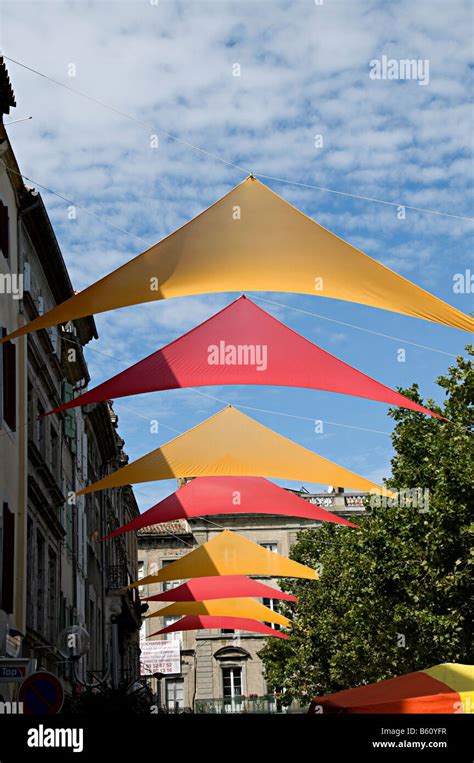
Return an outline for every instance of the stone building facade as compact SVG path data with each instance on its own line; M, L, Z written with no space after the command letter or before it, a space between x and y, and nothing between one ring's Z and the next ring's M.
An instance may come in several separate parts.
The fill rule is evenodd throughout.
M136 537L104 542L100 540L107 532L137 516L138 508L131 487L80 497L74 496L82 487L127 463L123 440L118 433L118 419L109 402L47 416L43 415L83 391L90 380L83 348L98 335L93 317L85 317L64 325L33 333L0 346L0 669L11 658L30 658L31 664L60 676L67 694L73 695L80 687L57 648L59 633L69 626L78 625L89 631L91 649L81 660L76 674L85 683L108 676L115 685L132 683L139 675L139 648L140 606L137 594L124 593L122 588L138 576ZM0 327L3 336L75 294L41 194L24 183L2 119L16 103L4 63L0 57ZM0 680L0 699L14 695L17 687Z
M158 701L163 708L173 711L189 708L197 712L274 712L278 706L267 685L259 653L266 641L266 636L250 633L203 630L168 634L155 639L178 639L180 646L181 670L177 673L150 679ZM310 520L280 516L245 514L237 514L178 520L141 529L138 533L138 560L140 577L155 574L164 566L208 541L224 529L232 530L272 551L288 557L299 531L322 524ZM311 494L303 490L294 492L301 497L340 516L352 520L363 512L363 494L337 493ZM145 620L142 629L142 639L149 641L149 636L180 617L162 618L158 616ZM171 581L163 584L153 584L140 587L140 596L144 598L175 586L184 581ZM278 599L261 599L262 604L273 609L278 609ZM165 604L150 602L148 614L159 611ZM259 581L276 588L278 583L272 578L260 577Z

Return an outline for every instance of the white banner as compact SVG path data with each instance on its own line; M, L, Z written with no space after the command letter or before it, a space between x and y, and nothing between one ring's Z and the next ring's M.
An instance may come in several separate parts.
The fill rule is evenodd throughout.
M152 675L155 673L172 674L177 674L181 673L180 642L176 639L171 640L166 640L145 642L140 644L141 651L140 660L140 672L141 676Z

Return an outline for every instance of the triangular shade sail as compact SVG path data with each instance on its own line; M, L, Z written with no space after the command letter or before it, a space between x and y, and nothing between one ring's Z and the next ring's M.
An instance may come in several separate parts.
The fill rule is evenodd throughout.
M228 407L186 432L134 462L125 466L78 492L78 496L100 490L124 485L172 478L214 475L264 476L351 488L366 491L374 490L387 495L391 493L358 475L326 459L274 432L231 406Z
M426 714L474 712L474 667L470 665L447 663L424 670L411 673L398 677L316 698L312 701L309 713L317 713L415 713Z
M291 516L310 519L316 521L325 521L353 527L358 527L347 520L327 511L260 477L222 477L197 477L189 482L148 510L108 535L106 539L128 532L164 522L201 516L250 513Z
M131 584L129 588L172 580L177 580L210 576L243 575L302 578L315 580L319 579L319 575L308 567L262 547L246 538L228 530L224 530L212 539L163 568L155 575L147 576Z
M297 602L296 597L243 575L225 575L223 576L213 576L191 579L185 583L176 587L148 597L140 597L142 601L161 601L182 602L201 601L218 599L248 597L267 598Z
M200 616L187 616L176 622L150 635L150 637L173 632L177 632L193 630L232 629L263 634L267 636L288 639L287 635L258 621L246 618L219 616L210 616L202 615Z
M95 402L154 391L188 387L240 384L289 386L326 390L370 399L437 416L432 412L348 365L290 329L243 296L211 318L168 345L97 387L55 409L52 413Z
M89 287L11 334L10 338L77 318L125 306L166 298L213 292L258 291L289 292L328 297L369 305L467 330L474 326L473 319L382 265L313 221L257 180L249 177L201 214L161 241Z
M147 615L145 619L149 619L159 617L166 617L174 615L202 615L221 616L244 617L279 624L284 626L288 626L290 622L288 618L276 612L251 598L237 598L235 599L221 599L204 601L182 602L177 602L163 608L156 612Z

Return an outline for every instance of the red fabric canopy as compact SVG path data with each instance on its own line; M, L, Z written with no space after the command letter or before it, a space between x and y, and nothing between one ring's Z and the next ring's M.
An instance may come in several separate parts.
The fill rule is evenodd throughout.
M310 714L327 713L364 713L368 714L387 713L453 713L454 703L460 699L459 694L444 683L435 679L423 671L418 671L398 677L316 698L312 702L309 710Z
M288 636L280 631L269 627L259 621L247 618L220 616L198 615L188 615L176 622L150 635L150 637L167 633L191 630L216 629L225 629L242 630L252 632L260 633L270 636L281 638L288 639Z
M440 417L432 412L348 365L295 332L256 305L243 295L218 313L179 338L109 380L55 409L51 413L104 400L167 389L216 385L272 385L319 389L370 399Z
M217 576L195 578L177 587L152 596L140 599L144 601L170 601L174 602L203 601L215 599L249 597L268 598L298 602L297 598L291 595L242 575L226 575L221 577Z
M319 507L311 504L305 500L261 477L243 476L206 476L195 478L145 512L109 534L104 539L152 525L179 519L219 514L233 514L250 513L292 516L310 519L316 521L326 521L357 528L353 523Z

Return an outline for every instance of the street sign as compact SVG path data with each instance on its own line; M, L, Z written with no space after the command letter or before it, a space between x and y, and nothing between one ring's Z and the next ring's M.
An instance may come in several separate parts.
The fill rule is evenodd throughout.
M9 682L21 683L36 667L36 660L31 660L27 658L0 658L0 683L11 683Z
M25 714L57 714L63 705L64 697L64 691L62 685L59 680L54 674L44 671L34 672L24 680L19 689L19 701L23 703L23 710Z
M167 675L179 674L181 672L180 643L178 639L171 640L159 640L140 643L141 654L140 657L140 672L141 676L152 675L155 673L161 673Z

